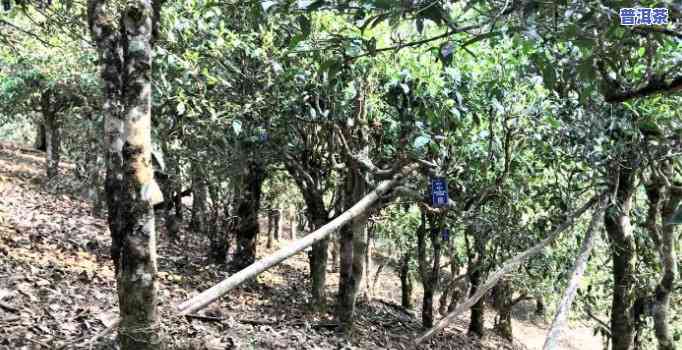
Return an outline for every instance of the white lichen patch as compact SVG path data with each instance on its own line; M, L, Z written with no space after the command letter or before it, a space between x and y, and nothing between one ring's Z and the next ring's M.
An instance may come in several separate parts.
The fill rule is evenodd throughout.
M123 144L123 140L119 138L116 138L111 145L111 151L117 153L122 151Z
M129 42L128 49L129 53L133 53L145 50L146 46L144 42L140 40L132 40Z
M148 273L144 273L140 275L140 280L142 284L146 286L151 285L153 281L152 274Z
M163 202L163 195L156 181L152 180L153 181L148 182L141 187L140 196L141 200L149 202L153 205L159 204L159 203ZM148 232L146 226L144 231ZM153 225L151 229L153 231Z

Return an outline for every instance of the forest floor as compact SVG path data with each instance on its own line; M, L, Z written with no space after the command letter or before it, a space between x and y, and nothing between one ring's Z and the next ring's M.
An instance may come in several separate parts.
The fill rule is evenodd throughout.
M0 142L0 350L47 349L116 349L115 331L88 342L118 318L114 276L109 257L109 237L105 218L93 216L90 206L80 198L70 165L65 164L58 182L46 183L44 175L44 154ZM170 242L160 229L159 240L159 297L162 320L159 332L166 336L167 349L409 349L409 342L421 329L419 316L398 306L400 298L399 278L391 268L384 269L370 301L360 300L357 311L357 330L351 341L342 338L335 330L331 305L326 313L313 312L306 306L310 298L306 254L302 253L260 275L257 279L238 288L200 313L204 319L177 317L172 307L228 276L223 267L207 264L205 257L206 243L184 233L178 242ZM515 312L513 344L501 339L491 331L482 340L465 336L467 320L464 316L422 348L427 349L541 349L548 322L530 317L529 306L521 304ZM569 329L562 342L562 349L601 349L601 342L586 325ZM338 273L329 273L327 283L330 306L338 284ZM270 250L261 243L258 248L259 258L288 243L282 239Z

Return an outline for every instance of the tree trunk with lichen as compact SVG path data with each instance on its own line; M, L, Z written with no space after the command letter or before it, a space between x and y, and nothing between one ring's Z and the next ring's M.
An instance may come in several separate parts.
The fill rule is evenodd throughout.
M467 270L471 287L469 295L474 296L483 281L483 268L485 253L486 240L483 236L483 232L481 232L472 226L467 227L467 235L473 236L473 249L468 254L469 263ZM470 321L468 329L468 334L483 337L485 330L484 326L485 306L485 298L480 298L471 308L471 312Z
M357 296L363 285L363 276L366 272L365 263L367 248L367 226L369 213L365 212L352 220L350 224L343 227L340 231L340 275L337 314L341 327L345 333L351 333L353 329L353 320ZM369 129L367 122L367 112L365 104L366 90L365 82L357 82L356 88L357 93L354 100L353 115L347 119L342 132L351 152L361 158L368 159L370 150ZM368 193L367 184L371 182L370 175L353 157L347 156L346 163L348 167L344 183L343 197L346 209L352 206Z
M535 312L535 316L540 317L544 317L545 315L546 309L544 301L544 298L541 293L535 296L536 305Z
M410 268L411 252L406 252L403 256L400 261L400 269L401 291L401 305L406 309L412 309L413 305L412 301L413 287L412 275L410 273Z
M206 232L207 214L208 185L202 175L197 162L192 162L191 167L191 172L192 208L191 213L190 226L193 231L201 236Z
M151 155L151 54L152 8L150 0L140 0L127 3L122 22L124 33L124 92L123 96L124 116L124 143L122 148L123 164L123 199L122 204L123 235L121 243L121 260L118 278L118 289L121 318L119 333L122 350L134 349L138 350L159 349L161 345L156 296L157 287L156 237L153 206L164 201L160 190L154 179Z
M362 285L364 269L366 242L366 230L369 213L364 213L354 219L340 230L340 275L337 311L337 316L344 332L349 333L353 331L353 321L357 297ZM350 207L365 195L366 189L364 181L356 169L349 169L344 185L346 208Z
M45 135L46 163L46 173L48 179L52 179L58 176L59 170L61 142L61 131L59 118L55 109L57 109L51 104L56 103L51 97L53 92L51 89L48 89L41 94L41 109L43 116L43 123Z
M613 266L613 278L611 316L612 350L632 350L635 332L632 308L634 299L635 245L633 231L629 216L632 206L632 200L635 190L635 170L618 164L615 169L615 175L611 180L610 193L615 193L615 197L611 206L607 208L604 217L605 228L610 241Z
M674 350L677 348L674 341L670 327L670 303L678 271L677 260L677 256L675 248L676 236L676 226L664 224L675 214L675 210L682 199L682 193L670 193L662 208L662 216L664 225L661 230L662 234L659 252L662 268L661 278L655 290L653 309L654 330L658 343L658 350Z
M654 324L654 331L658 344L658 350L675 350L676 346L670 330L669 312L671 295L674 287L675 277L677 273L677 258L675 247L676 234L674 225L667 225L666 222L673 216L678 205L682 199L682 193L669 187L660 179L655 177L653 182L646 186L646 191L649 202L649 207L647 219L647 227L652 240L658 251L661 268L661 278L655 289L652 302L652 313ZM671 177L672 169L671 164L666 162L661 170L664 176Z
M419 269L424 291L422 305L422 324L425 329L429 328L433 326L434 319L433 308L434 297L439 284L441 245L441 239L439 234L441 229L439 221L434 217L429 217L430 231L426 227L426 214L422 211L422 222L418 231L417 243L418 247L418 259ZM426 235L428 232L433 252L433 256L429 264L426 255Z
M511 312L513 304L512 301L513 290L509 277L503 277L493 289L495 308L498 314L495 322L494 329L498 334L509 341L513 341L511 316Z
M271 248L274 241L275 242L280 240L280 234L282 226L282 210L279 208L274 208L269 211L267 216L268 216L267 244L267 248Z
M326 238L313 245L309 260L309 264L311 275L311 291L312 295L311 306L315 309L321 311L325 308L326 300L325 290L326 278L326 271L328 255L329 238ZM318 229L328 222L328 218L326 212L313 215L310 219L313 225L313 231Z
M36 137L34 141L34 148L38 150L45 151L46 151L46 132L44 122L37 122L36 125Z
M105 2L93 0L88 3L88 20L90 29L99 51L103 67L102 74L104 89L105 141L107 152L107 170L106 187L109 223L112 239L112 257L116 271L120 314L119 337L122 350L137 350L159 349L161 345L158 323L157 300L156 236L153 209L153 205L163 201L160 190L154 179L151 161L151 51L152 7L150 2L144 0L128 2L120 21L113 16Z
M236 214L239 218L235 231L236 235L236 249L234 257L230 265L230 272L237 272L250 265L255 261L256 255L257 235L259 230L258 213L260 206L260 201L262 190L262 185L265 178L265 171L261 164L255 161L249 161L241 178L240 182L243 186L239 196L235 200Z
M108 213L108 225L112 239L111 250L111 256L115 272L117 275L120 267L120 257L122 230L122 212L121 195L123 184L122 161L121 149L123 145L123 139L124 125L122 117L122 95L123 50L121 36L121 32L118 27L118 22L107 10L106 2L99 0L89 0L88 5L88 22L90 31L99 52L101 67L101 78L103 82L103 90L104 102L102 110L104 117L104 134L106 173L105 182L105 194Z

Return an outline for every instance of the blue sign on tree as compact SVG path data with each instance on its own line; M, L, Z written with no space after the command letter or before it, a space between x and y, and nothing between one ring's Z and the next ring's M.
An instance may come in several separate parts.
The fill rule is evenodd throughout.
M450 233L448 228L444 228L442 232L442 240L445 241L449 241L449 237Z
M436 177L432 179L431 187L432 205L434 207L446 207L448 204L448 194L447 183L444 177Z

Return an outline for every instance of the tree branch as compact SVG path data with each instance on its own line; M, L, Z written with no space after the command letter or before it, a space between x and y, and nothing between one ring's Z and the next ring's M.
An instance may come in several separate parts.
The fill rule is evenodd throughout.
M19 27L10 22L0 19L0 24L3 24L12 28L17 31L33 38L37 40L41 43L46 46L53 47L60 47L52 44L39 37L39 36L34 33L32 33Z
M669 92L671 93L682 89L682 75L678 76L669 83L665 82L666 73L655 77L648 81L646 85L638 89L633 89L618 93L605 95L605 101L609 103L614 103L623 102L635 98L640 98L655 94Z
M601 194L591 198L586 204L569 217L546 238L537 244L504 263L500 268L487 278L486 282L477 290L475 294L459 305L457 308L442 319L433 327L422 334L413 341L417 345L431 338L440 330L444 328L463 312L469 309L476 303L491 289L496 285L499 280L529 258L541 252L558 238L561 233L573 225L575 219L580 216L602 198L605 194Z
M645 35L653 32L654 33L660 33L669 36L675 37L681 39L682 39L682 33L671 30L666 28L661 28L652 26L650 27L636 27L632 29L636 33Z
M610 331L610 326L604 321L603 321L596 316L592 313L591 307L590 307L586 305L584 308L584 310L588 316L589 317L593 320L597 322L607 334L609 338L613 336L612 335Z
M596 228L601 214L606 206L605 200L600 207L594 212L583 241L580 252L575 262L573 270L562 298L559 304L553 321L544 343L543 350L548 350L557 349L559 337L563 328L564 328L581 279L586 268L592 249L594 245Z

